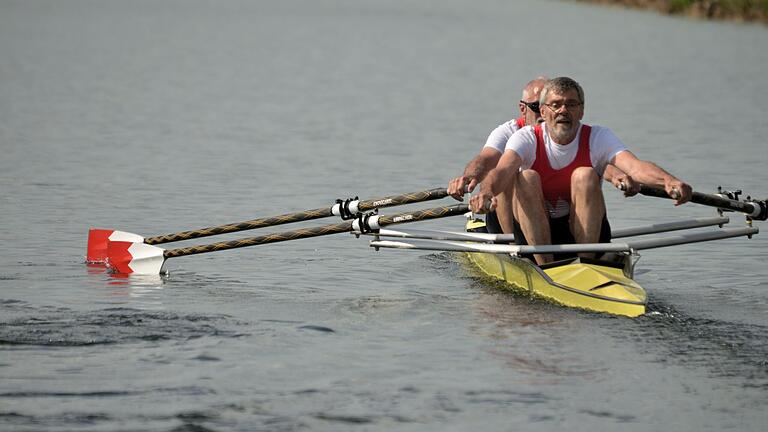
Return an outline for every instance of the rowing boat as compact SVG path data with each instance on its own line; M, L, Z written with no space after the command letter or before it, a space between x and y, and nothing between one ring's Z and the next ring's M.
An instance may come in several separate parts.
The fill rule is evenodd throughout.
M529 259L508 254L500 254L476 252L467 252L468 259L485 275L505 282L515 289L550 300L565 306L580 308L592 311L634 317L644 314L647 300L646 291L633 278L635 260L628 254L612 254L611 258L597 259L576 258L557 261L543 266L536 265ZM473 231L484 228L484 222L478 219L470 219L467 223L467 231Z
M370 243L374 248L392 248L449 251L466 253L469 262L485 275L505 282L514 288L565 306L629 317L635 317L645 313L647 298L646 291L634 279L634 267L640 250L743 236L752 236L760 231L755 227L722 228L730 219L722 216L663 223L612 231L612 238L634 237L663 232L692 229L709 226L720 226L714 230L695 232L686 232L680 235L630 240L626 242L534 246L509 244L513 239L511 235L445 231L381 229ZM591 252L604 253L600 259L573 258L561 260L540 266L524 256L536 253L573 254L579 252ZM473 218L469 213L470 219L466 226L472 231L485 224ZM382 237L397 237L403 240L383 240Z
M752 220L766 220L766 207L764 201L752 201L746 209L743 202L722 196L698 194L693 198L700 203L716 206L729 206L724 209L748 213L746 227L723 228L731 220L723 215L724 208L719 208L719 216L661 223L612 231L612 239L631 238L625 242L558 245L513 245L513 235L483 233L485 223L469 214L464 232L384 229L375 234L377 238L369 243L374 247L450 251L465 253L470 263L483 274L504 282L515 289L565 306L622 316L635 317L645 314L647 298L646 290L634 280L634 268L640 250L744 236L750 237L760 231L752 225ZM569 258L539 266L524 256L537 253L569 254L573 256L580 252L593 252L601 255L601 259ZM663 237L637 238L650 234L665 233L682 230L681 234ZM663 196L657 191L646 188L640 191L647 195ZM714 230L691 231L702 227L718 227ZM382 237L397 237L402 240L383 240Z

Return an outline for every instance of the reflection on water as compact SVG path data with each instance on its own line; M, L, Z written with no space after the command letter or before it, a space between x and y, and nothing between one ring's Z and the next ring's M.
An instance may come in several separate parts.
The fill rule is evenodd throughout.
M102 301L114 304L130 305L130 307L145 310L161 310L165 308L163 301L166 296L162 291L166 283L167 276L155 275L129 275L110 272L104 264L85 264L89 280L89 284L99 291Z

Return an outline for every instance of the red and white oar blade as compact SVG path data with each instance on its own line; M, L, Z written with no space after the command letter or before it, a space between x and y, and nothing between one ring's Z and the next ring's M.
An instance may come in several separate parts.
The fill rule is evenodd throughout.
M120 231L105 229L91 228L89 231L87 249L86 263L106 263L108 257L107 246L109 241L118 241L143 242L144 238L136 234Z
M162 271L165 258L163 254L164 250L158 247L141 243L125 241L108 241L107 249L107 266L116 273L124 274L143 275L159 275Z
M90 228L88 238L86 262L91 263L102 263L106 262L107 254L107 242L110 235L112 234L113 230Z

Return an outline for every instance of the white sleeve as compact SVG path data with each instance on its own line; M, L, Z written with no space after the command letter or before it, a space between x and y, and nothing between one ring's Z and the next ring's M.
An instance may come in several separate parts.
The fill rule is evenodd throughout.
M484 146L484 148L492 148L503 154L507 141L511 135L515 132L516 128L516 123L514 128L510 126L510 122L507 122L498 126L490 133Z
M520 129L511 136L507 142L505 147L507 151L511 150L518 154L522 161L521 169L529 169L534 163L536 155L536 137L532 126L527 126Z
M606 167L610 160L614 158L618 153L627 150L624 144L609 128L598 126L592 126L592 132L590 149L591 161L598 173L602 176Z

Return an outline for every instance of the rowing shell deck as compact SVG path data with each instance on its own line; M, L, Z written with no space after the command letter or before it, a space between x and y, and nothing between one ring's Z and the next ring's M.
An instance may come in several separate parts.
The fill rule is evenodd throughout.
M507 283L515 288L566 306L631 317L635 317L645 313L646 291L632 279L631 265L593 260L583 262L579 259L557 262L541 268L527 259L500 254L468 252L467 256L471 262L487 275Z
M647 298L645 290L632 279L634 266L631 255L613 255L614 260L588 260L579 258L559 261L540 267L528 259L504 254L467 252L468 259L485 274L502 281L519 290L538 296L565 306L630 317L636 317L645 313ZM484 222L479 220L468 220L467 231L483 230L485 226Z

